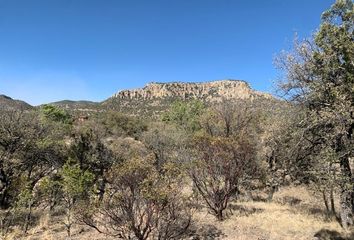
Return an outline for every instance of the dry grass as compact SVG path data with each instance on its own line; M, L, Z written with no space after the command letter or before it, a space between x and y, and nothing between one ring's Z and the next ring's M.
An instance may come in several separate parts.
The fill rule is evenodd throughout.
M218 239L239 240L247 240L251 239L262 240L278 240L337 239L352 239L349 234L344 232L337 221L329 219L325 216L324 207L321 198L313 195L304 187L289 187L282 190L275 194L273 202L271 203L259 201L251 201L235 203L231 204L231 210L230 217L223 222L218 222L211 216L205 212L199 212L195 217L197 222L214 226L223 233ZM327 233L326 238L315 238L314 236L320 232Z
M239 240L254 239L265 240L269 239L276 240L290 240L297 239L299 240L312 239L315 234L322 229L326 229L339 232L342 231L338 223L334 222L325 222L321 219L318 219L308 214L294 212L291 206L281 205L277 203L253 202L246 202L235 205L234 210L234 213L231 217L223 222L216 222L212 216L203 214L199 214L196 216L199 223L207 223L215 226L225 234L221 239L235 239Z
M187 239L214 239L237 240L310 240L318 239L325 240L345 240L354 239L342 230L339 224L334 220L325 219L324 208L321 199L313 195L305 187L293 187L284 189L274 195L274 201L271 203L259 201L247 201L231 203L227 218L224 222L219 222L204 209L194 214L194 225L192 228L191 233ZM39 225L31 230L29 235L25 237L15 237L12 239L41 240L54 240L66 239L65 229L60 224L58 219L49 220L47 216L40 220ZM74 230L72 239L84 239L97 240L110 239L105 236L85 227L77 226ZM319 231L321 236L327 236L316 238L314 237Z

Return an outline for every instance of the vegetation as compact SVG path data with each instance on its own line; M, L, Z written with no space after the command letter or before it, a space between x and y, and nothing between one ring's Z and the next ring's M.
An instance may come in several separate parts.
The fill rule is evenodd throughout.
M190 224L191 218L190 211L185 204L181 195L181 190L177 186L182 179L180 175L180 171L174 166L169 165L165 167L162 176L159 174L149 158L145 159L136 158L132 158L112 168L109 174L110 189L106 196L99 204L93 203L96 207L88 212L84 210L82 220L85 223L106 234L124 239L130 239L134 238L142 240L149 239L175 239L185 233L186 230Z
M201 195L207 206L216 217L218 220L222 221L224 217L223 213L232 198L237 196L239 189L247 183L247 180L252 178L257 170L252 147L247 142L241 141L232 141L232 140L220 137L215 138L211 137L205 137L196 139L196 143L200 156L200 160L195 162L191 172L191 177L197 192Z
M135 116L112 110L95 111L84 116L52 105L45 105L35 109L22 109L4 108L0 112L0 234L2 239L23 239L37 226L45 215L52 221L60 223L68 238L80 238L85 231L96 231L103 236L115 239L214 239L223 235L212 228L230 225L230 219L238 222L231 229L241 228L242 232L265 227L275 223L285 228L286 235L261 229L262 235L251 233L253 239L306 239L331 234L338 239L352 239L354 205L353 162L354 140L354 59L354 14L352 0L339 0L323 14L321 26L312 39L296 42L293 51L281 54L277 60L278 65L284 74L279 86L287 101L275 99L227 100L212 103L194 100L173 102L170 107L149 118ZM304 235L292 235L300 229L291 225L296 218L303 222ZM328 227L345 233L342 238L329 230L321 227ZM206 225L208 229L207 236L200 232ZM230 228L226 231L231 237L240 233L230 232ZM142 107L140 103L131 107Z
M354 22L353 2L341 0L336 2L331 9L322 14L322 23L319 30L315 35L313 40L296 43L294 52L282 56L279 60L281 69L285 70L286 81L281 83L281 87L291 98L295 102L303 106L305 113L303 124L305 140L309 142L313 158L319 155L321 159L314 159L322 162L316 165L321 168L314 171L323 171L323 165L327 165L327 171L331 174L337 174L337 182L340 186L341 206L341 224L345 228L353 224L353 205L354 199L352 174L350 160L353 155L354 105L354 68L353 64L354 48L353 34ZM338 167L338 171L332 168Z

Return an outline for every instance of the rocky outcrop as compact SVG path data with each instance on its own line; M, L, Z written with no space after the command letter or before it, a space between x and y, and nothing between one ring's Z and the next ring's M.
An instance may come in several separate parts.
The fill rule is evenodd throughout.
M112 98L123 100L154 100L170 98L187 99L198 99L213 102L222 101L222 99L253 99L258 97L271 98L271 94L262 93L252 90L247 82L238 80L221 80L217 81L198 83L185 83L181 82L165 83L158 83L154 82L148 84L142 88L130 90L124 90L117 93Z

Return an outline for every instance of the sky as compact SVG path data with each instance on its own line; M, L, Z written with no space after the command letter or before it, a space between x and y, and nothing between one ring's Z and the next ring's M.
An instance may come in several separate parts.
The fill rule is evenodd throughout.
M247 81L257 91L273 92L273 83L279 74L273 64L274 57L283 49L290 49L296 32L301 38L310 36L319 26L321 13L332 5L335 0L0 0L0 93L37 105L65 99L103 101L119 90L142 87L149 82L169 82L173 81L198 82L226 79L238 79Z

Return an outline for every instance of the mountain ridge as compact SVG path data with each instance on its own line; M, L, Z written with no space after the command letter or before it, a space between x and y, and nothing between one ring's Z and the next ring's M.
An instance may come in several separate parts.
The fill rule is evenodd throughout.
M102 102L95 102L83 100L77 101L69 100L65 100L49 103L48 104L57 106L64 109L81 113L88 112L95 112L109 110L115 110L134 115L140 114L149 116L150 114L154 115L162 112L169 108L170 104L178 100L186 101L191 100L200 100L206 103L216 103L225 100L239 100L252 101L256 100L267 101L276 99L270 94L257 91L251 88L248 82L242 80L227 79L223 80L219 80L200 82L151 82L140 88L121 90ZM33 109L33 107L25 102L18 100L14 100L8 96L0 95L0 109Z
M207 104L214 104L225 100L264 101L271 101L276 99L271 94L260 92L252 89L247 81L240 80L226 79L224 80L220 80L196 83L194 82L166 82L168 83L154 82L149 83L144 86L145 87L119 91L101 104L106 107L105 108L135 115L148 116L155 116L167 110L173 102L180 101L199 100Z
M253 99L258 97L271 98L272 95L256 91L251 88L248 82L241 80L226 79L224 80L220 80L204 82L167 82L169 83L153 82L149 83L141 88L132 89L119 91L111 97L112 100L113 98L125 100L130 99L137 99L148 100L168 98L195 99L205 100L210 102L219 101L223 99Z
M98 109L100 106L100 102L97 102L85 100L60 100L62 101L58 101L49 103L49 105L53 105L67 110L71 110L88 111L93 111L98 110Z

